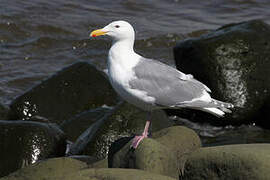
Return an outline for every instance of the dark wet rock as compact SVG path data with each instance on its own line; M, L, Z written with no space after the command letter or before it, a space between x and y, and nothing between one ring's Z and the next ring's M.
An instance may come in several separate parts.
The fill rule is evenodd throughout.
M67 137L67 139L74 142L85 130L102 118L112 110L108 108L97 108L79 114L63 122L60 127L66 133Z
M204 121L213 122L218 125L231 124L238 124L254 122L270 128L269 118L270 114L269 107L270 95L270 26L259 20L254 20L235 24L230 24L222 27L211 33L202 36L198 38L188 39L180 43L174 48L174 52L177 68L186 73L193 74L195 78L206 84L212 91L212 97L224 101L233 103L235 107L232 114L227 114L224 119L220 119L208 114L201 112L189 110L185 111L179 111L180 116L196 121Z
M199 148L201 145L200 139L194 131L185 127L179 126L175 126L163 129L159 131L153 133L153 138L148 138L142 141L136 150L130 147L131 141L118 151L111 155L109 157L108 161L109 167L120 168L130 168L139 169L176 178L182 173L187 156L192 152ZM117 146L119 145L118 141L111 146ZM116 149L115 147L110 149Z
M36 115L35 115L31 117L31 121L38 122L46 123L50 123L50 120L44 117Z
M270 130L266 129L256 126L244 125L242 125L238 127L232 127L218 128L212 132L209 132L209 130L207 130L203 133L201 133L202 135L201 139L203 146L216 146L221 145L236 144L240 144L261 143L270 143ZM209 127L212 128L216 128L214 127Z
M4 120L8 118L9 108L7 106L0 104L0 120Z
M130 157L131 158L132 158L131 162L129 162L129 155L130 156L133 156L134 153L135 152L128 147L132 144L128 143L135 137L133 136L129 136L131 137L123 137L113 142L109 148L108 157L108 167L111 168L115 166L115 167L128 168L134 167L134 164L133 159L134 158ZM115 156L116 153L121 154L124 156L125 160L121 161L121 158L119 161L117 165L116 165L114 160ZM130 145L127 145L128 144ZM122 149L124 150L121 150Z
M104 73L98 70L92 65L85 62L78 62L60 71L48 79L44 81L13 101L11 105L11 119L16 119L31 120L31 117L36 115L44 117L55 123L60 124L65 120L72 118L76 114L105 105L111 106L115 105L118 100L115 92L112 88Z
M95 142L95 138L96 140L98 130L99 130L109 118L112 113L113 112L109 112L105 114L105 115L98 119L94 122L78 137L74 143L70 143L69 147L67 149L67 155L75 155L82 154L82 153L91 143ZM119 107L120 103L115 108ZM99 158L101 159L100 156Z
M54 158L41 161L37 163L32 166L30 166L21 169L1 179L2 180L27 180L38 180L36 179L56 180L61 178L64 179L68 179L64 177L69 175L71 173L79 171L79 170L87 167L87 164L78 160L70 158L64 157L60 157L62 158Z
M179 179L188 180L197 180L201 179L216 180L226 180L224 179L237 180L241 179L246 180L265 180L269 179L270 175L269 169L270 167L270 144L243 144L241 145L231 145L221 146L202 148L197 151L193 152L189 157L185 165L184 176Z
M113 142L122 137L127 137L131 136L135 134L141 134L144 128L145 122L150 118L148 113L137 108L127 103L123 103L116 108L115 111L104 120L105 123L99 128L94 137L94 138L80 154L91 155L97 157L101 159L106 158L108 153L109 147ZM152 116L152 131L154 132L161 129L172 126L173 122L169 120L166 114L163 111L159 110L157 111L153 111Z
M50 157L54 157L61 156L65 155L66 144L66 140L64 134L58 127L53 124L33 122L31 121L0 121L0 157L1 161L0 166L0 176L6 175L18 169L34 163L40 160Z

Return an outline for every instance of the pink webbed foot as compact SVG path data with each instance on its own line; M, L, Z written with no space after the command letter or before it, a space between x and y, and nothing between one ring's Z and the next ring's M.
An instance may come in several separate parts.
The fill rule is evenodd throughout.
M144 132L143 131L142 135L138 136L135 136L133 139L131 146L132 147L135 149L137 148L140 143L144 138L148 138L148 134L150 123L150 121L147 121L145 125Z
M143 139L148 137L149 136L142 135L140 136L135 136L133 139L131 147L134 147L132 148L136 149L140 143Z

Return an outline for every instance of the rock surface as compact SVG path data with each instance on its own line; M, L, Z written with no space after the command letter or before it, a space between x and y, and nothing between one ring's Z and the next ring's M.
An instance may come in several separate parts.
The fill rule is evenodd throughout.
M222 27L210 33L197 38L189 39L179 43L174 49L175 60L178 69L188 74L193 74L195 78L201 81L209 87L212 91L212 96L216 99L233 103L235 107L232 114L228 114L222 121L216 117L196 111L181 111L181 116L196 121L204 121L213 122L219 125L248 123L253 122L270 127L270 123L266 117L270 116L269 106L270 94L270 26L259 20L254 20L235 24L230 24Z
M86 169L74 174L70 175L71 176L66 179L70 178L70 180L82 178L82 180L105 180L103 179L110 180L174 180L176 179L165 176L160 175L151 173L145 171L133 169L129 169L111 168L101 168L99 169Z
M1 178L1 180L35 180L39 179L54 180L64 180L62 179L69 180L102 180L106 179L107 180L139 180L137 179L144 180L173 180L172 178L164 176L158 175L143 171L139 170L131 169L125 169L103 168L96 169L92 168L87 168L86 164L80 161L74 159L68 158L57 158L51 159L38 163L33 166L24 168L7 176L8 177Z
M153 138L148 138L143 140L136 150L130 148L130 142L126 144L123 148L113 154L109 156L108 162L110 167L119 168L132 168L139 169L147 171L158 174L169 176L176 178L182 173L186 159L189 154L197 149L201 146L200 140L194 131L185 127L177 126L172 127L163 129L159 131L153 133ZM116 143L112 145L112 150L114 146L120 145Z
M91 164L89 164L89 168L108 168L108 159L104 159L102 160L101 160Z
M127 103L123 103L117 107L113 113L106 119L104 124L100 127L96 134L94 139L90 142L81 154L88 155L96 156L100 159L103 159L107 157L108 151L111 144L118 139L122 137L129 137L135 134L141 134L144 128L145 123L149 118L148 113L143 111L139 109L134 106ZM166 114L163 111L159 110L153 112L151 117L153 121L152 127L152 131L154 132L161 129L172 126L173 122L169 120Z
M98 108L83 112L63 122L60 127L66 133L68 141L69 140L75 142L78 137L88 128L93 124L95 123L100 119L104 117L105 115L111 111L111 109L107 108Z
M80 155L72 155L74 156L69 156L67 157L71 158L84 162L88 165L91 165L99 162L97 158L92 156Z
M199 137L195 132L195 131L186 127L182 126L172 126L174 127L163 129L155 133L153 133L153 138L162 144L176 152L178 162L178 166L180 171L180 173L182 173L187 156L192 152L201 147L201 141Z
M60 71L48 79L44 81L21 96L17 98L12 102L11 107L10 119L15 119L31 120L31 117L38 115L46 118L51 121L60 125L63 121L71 118L76 114L105 105L112 106L118 102L118 97L112 88L104 73L98 70L92 65L85 62L78 62Z
M109 161L113 160L112 165L113 168L128 168L139 169L157 174L165 175L170 177L177 178L179 175L178 170L179 172L178 165L177 156L175 152L151 138L146 138L148 139L143 140L140 144L136 150L130 148L131 143L126 144L126 146L115 154Z
M241 179L246 180L268 180L270 176L269 167L270 169L270 144L243 144L241 145L231 145L221 146L202 148L197 151L193 152L189 157L185 165L184 176L179 179L188 180L199 180L203 179L212 180L223 180L228 179L233 180L237 180Z
M9 108L4 105L0 104L0 120L4 120L8 118Z
M0 121L0 157L1 161L0 166L0 177L8 174L18 169L32 164L40 160L50 157L64 156L66 147L66 141L65 137L63 133L59 128L52 124L42 123L27 121Z
M47 179L45 180L60 179L61 176L63 179L67 179L63 177L67 176L72 173L84 168L87 168L87 164L78 160L77 160L70 158L66 158L63 157L59 158L54 158L42 161L39 162L31 166L26 167L19 170L13 173L8 176L1 179L2 180L6 179L9 180L15 179L20 180L20 179L25 180Z

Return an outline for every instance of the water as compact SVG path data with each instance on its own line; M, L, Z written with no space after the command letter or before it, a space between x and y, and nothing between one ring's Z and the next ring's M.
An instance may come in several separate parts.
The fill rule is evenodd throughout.
M261 19L270 24L269 14L270 1L264 0L211 0L207 1L185 0L116 0L112 1L100 0L82 0L78 1L66 0L29 0L25 1L17 0L1 0L0 9L0 103L9 104L14 98L41 81L64 67L77 61L88 61L94 64L101 69L106 68L106 60L107 52L110 46L108 38L89 39L89 33L94 29L102 27L112 21L121 19L129 21L135 27L137 39L135 43L137 52L147 57L159 59L167 64L174 65L172 50L176 42L185 38L199 35L209 30L217 28L224 24L243 21L254 19Z

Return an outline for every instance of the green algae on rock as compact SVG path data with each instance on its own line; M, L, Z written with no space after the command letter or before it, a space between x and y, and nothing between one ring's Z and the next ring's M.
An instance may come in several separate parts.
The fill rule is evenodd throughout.
M118 168L132 168L139 169L176 178L182 173L187 156L192 152L199 148L201 145L200 139L194 131L188 128L179 126L173 126L153 133L153 139L151 138L143 140L136 150L130 149L130 142L128 143L122 148L109 157L108 162L111 167ZM118 146L119 144L117 143L111 146Z
M236 145L228 145L211 147L201 148L193 153L189 156L185 165L184 175L179 179L188 180L197 180L201 179L214 180L227 180L225 179L236 180L242 179L249 180L268 180L270 176L270 144L238 144Z

